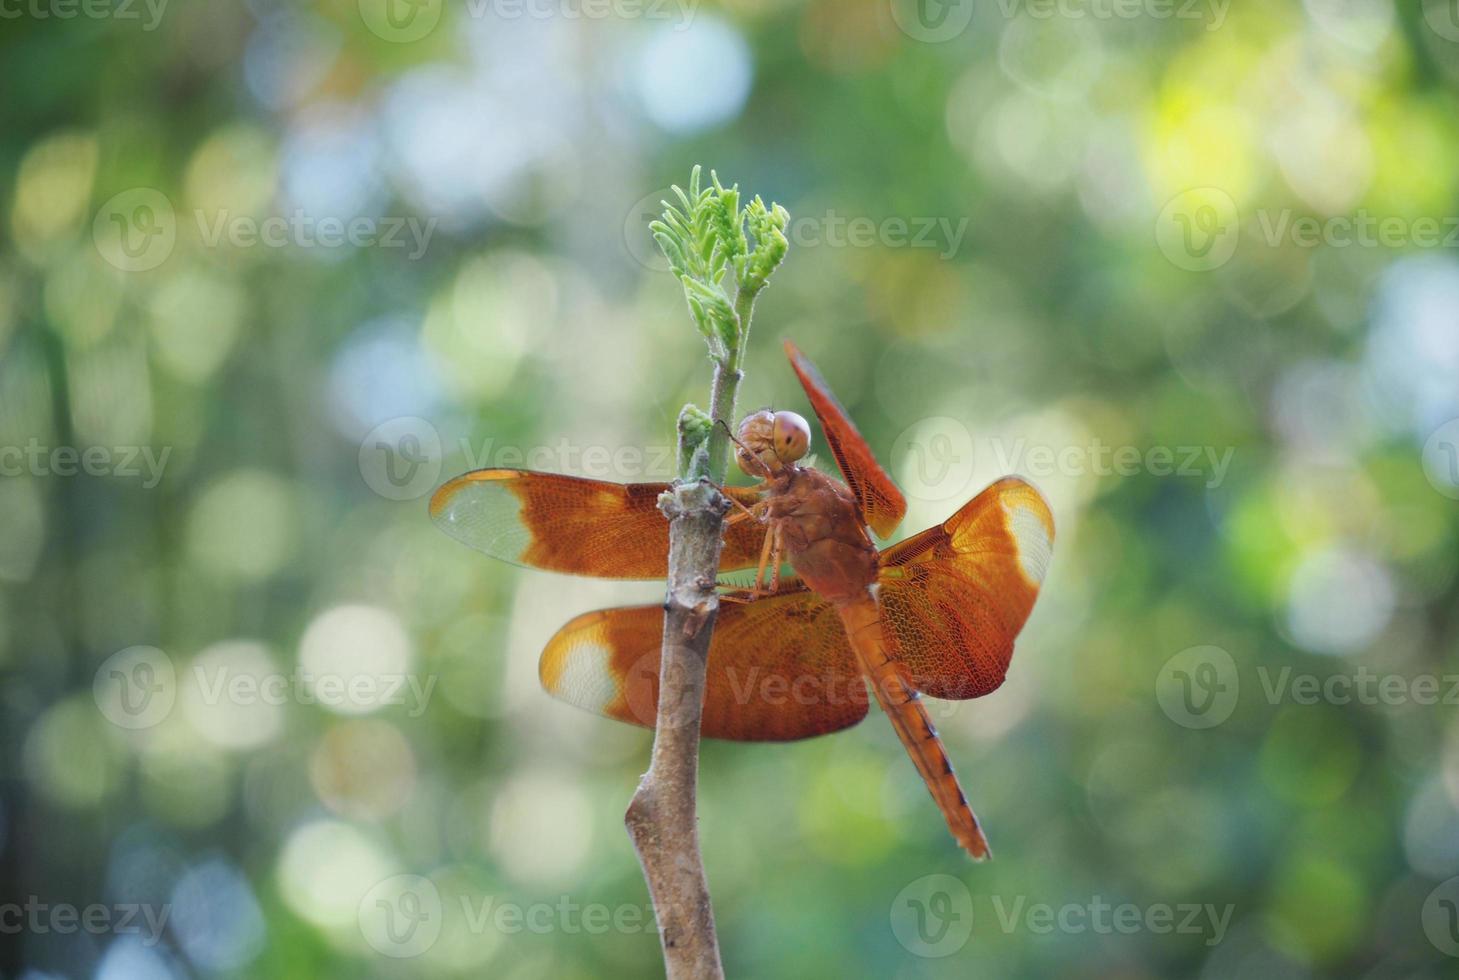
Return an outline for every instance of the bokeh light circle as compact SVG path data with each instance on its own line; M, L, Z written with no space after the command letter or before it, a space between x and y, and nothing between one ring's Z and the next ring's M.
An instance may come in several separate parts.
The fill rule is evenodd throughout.
M408 705L411 698L426 696L428 690L409 672L415 657L411 641L399 619L387 610L365 605L343 605L322 612L307 626L299 646L299 663L304 694L326 710L345 715L367 714L390 704ZM424 705L411 704L411 710L423 710Z

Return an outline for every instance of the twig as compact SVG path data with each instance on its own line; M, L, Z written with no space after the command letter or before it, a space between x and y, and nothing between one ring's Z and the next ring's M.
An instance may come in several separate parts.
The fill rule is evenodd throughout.
M668 979L724 977L713 913L699 844L697 822L697 783L699 744L708 653L719 603L715 587L723 541L723 518L730 504L706 475L695 481L680 480L660 498L659 506L670 523L670 545L655 736L650 765L630 803L624 819L643 869L656 912ZM716 365L711 391L712 418L728 423L734 419L741 349L736 343ZM727 467L727 426L711 423L707 459L708 468L722 481ZM692 437L681 423L681 459L693 459L684 442ZM740 339L747 333L749 305L744 305ZM715 435L726 445L716 455Z
M742 211L737 188L700 188L697 166L687 194L675 187L683 212L666 203L664 219L650 226L683 286L695 323L707 341L714 366L709 417L689 405L680 416L679 445L680 479L660 497L659 506L670 523L667 588L655 736L650 762L624 817L654 903L668 980L724 977L712 907L699 844L696 807L699 744L708 654L719 603L715 587L723 541L723 519L730 502L718 489L727 475L729 455L728 427L733 424L742 360L756 296L785 255L785 209L765 206L757 197ZM722 282L733 270L734 299L726 295ZM743 230L747 223L754 237L753 249Z
M668 978L721 978L723 973L709 892L698 841L696 802L700 728L708 651L719 603L713 587L722 545L722 519L728 503L710 482L678 483L661 497L660 506L671 523L665 629L661 653L658 712L651 762L627 810L625 822L643 868L658 922Z

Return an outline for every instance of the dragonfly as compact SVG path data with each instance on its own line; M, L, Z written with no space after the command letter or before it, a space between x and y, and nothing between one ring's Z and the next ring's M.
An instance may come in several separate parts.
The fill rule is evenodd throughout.
M967 701L993 692L1004 682L1017 636L1029 616L1051 561L1055 522L1041 492L1018 476L1007 476L991 484L942 523L879 550L870 537L891 538L906 512L906 499L882 467L813 363L788 340L784 349L817 417L842 481L805 462L812 442L809 423L794 411L765 409L747 415L732 435L738 467L758 484L720 488L729 500L719 572L756 570L753 586L717 585L722 600L709 647L701 729L704 737L749 742L787 742L835 732L859 723L869 712L869 686L959 845L977 861L990 856L988 843L921 697ZM623 484L520 469L488 468L465 473L440 487L429 502L432 519L445 533L494 558L530 568L611 579L666 578L670 526L657 507L666 483ZM652 728L656 721L664 613L661 604L604 609L577 616L556 632L539 658L539 681L555 698L619 721Z

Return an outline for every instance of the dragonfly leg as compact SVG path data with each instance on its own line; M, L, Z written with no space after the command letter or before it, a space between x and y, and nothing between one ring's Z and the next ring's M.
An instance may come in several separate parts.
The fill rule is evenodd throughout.
M776 521L766 536L768 545L773 538L773 543L771 561L773 562L769 592L773 593L777 591L779 587L782 561L782 522Z
M748 507L730 495L724 494L734 507L738 508L737 512L726 518L724 522L727 527L740 523L745 520L753 520L764 523L767 519L768 509L768 501L760 501ZM724 488L720 488L722 493Z
M766 533L761 555L753 585L747 589L731 587L720 593L720 598L726 601L743 603L774 595L779 591L783 548L780 521L773 521ZM766 583L767 566L770 570L768 586Z
M778 522L766 531L753 588L759 592L764 581L767 564L771 557L772 547L779 528Z
M735 523L742 520L749 519L754 519L759 520L760 516L756 514L753 508L748 507L732 496L725 494L724 495L734 508L738 508L739 512L726 519L726 523ZM723 488L719 489L723 493Z
M739 588L722 583L724 590L718 593L718 597L721 601L738 604L746 604L760 599L772 597L779 594L777 591L763 588Z

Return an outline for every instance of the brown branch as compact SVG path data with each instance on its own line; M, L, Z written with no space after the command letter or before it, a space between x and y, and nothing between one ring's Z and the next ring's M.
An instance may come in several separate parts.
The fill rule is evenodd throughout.
M723 542L721 525L729 503L707 478L694 482L680 482L660 497L659 506L670 522L669 575L661 656L657 721L650 768L641 779L624 819L639 858L656 912L668 980L723 977L711 902L699 846L696 807L699 740L708 651L718 606L714 585Z
M696 806L699 744L708 653L719 602L715 589L723 540L723 519L730 503L717 489L728 469L729 447L725 434L734 417L737 389L742 376L739 366L753 295L737 306L739 343L731 347L723 361L716 361L711 394L711 430L705 448L696 453L688 449L686 432L680 428L681 455L694 479L682 479L660 497L659 507L670 522L670 544L655 737L650 764L624 816L649 889L659 927L668 980L719 980L723 974L711 902L699 844Z
M728 500L719 490L727 474L737 391L756 296L785 255L788 214L776 204L767 209L758 197L741 211L737 187L726 191L711 173L715 190L700 192L698 167L694 168L688 193L678 192L688 214L668 205L663 220L649 226L682 283L697 324L708 340L714 369L707 431L703 413L689 405L681 414L679 438L680 479L659 498L659 507L671 524L655 737L651 762L630 803L624 819L642 867L657 918L668 980L722 980L723 974L710 897L699 844L696 807L699 745L708 654L719 603L716 586ZM734 301L730 305L720 287L728 265L734 266ZM745 222L755 235L754 249L746 253ZM717 238L712 253L706 250L705 228Z

